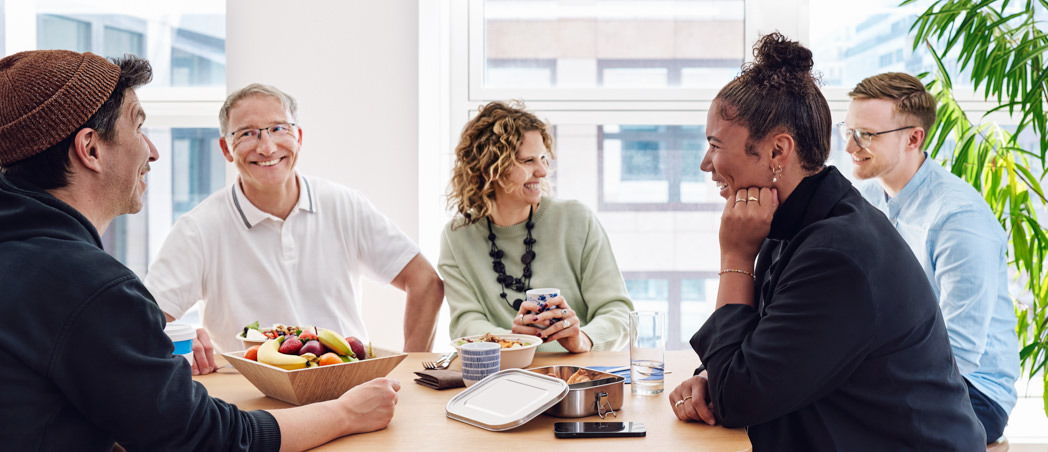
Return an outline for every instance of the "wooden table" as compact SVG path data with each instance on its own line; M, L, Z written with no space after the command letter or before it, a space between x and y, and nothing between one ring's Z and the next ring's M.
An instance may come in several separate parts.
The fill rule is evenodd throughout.
M666 392L656 396L632 396L629 385L624 387L624 401L617 418L609 416L610 421L636 421L644 423L648 433L642 438L557 439L553 434L553 423L560 421L602 421L597 415L584 418L566 419L542 415L515 429L502 432L491 432L446 417L445 406L449 399L460 392L462 388L437 391L414 383L414 371L422 370L421 361L440 357L438 353L412 353L388 375L402 382L397 411L388 427L380 431L343 437L314 450L393 451L445 450L466 451L547 451L570 446L572 450L644 450L662 452L681 450L694 451L741 451L751 449L744 430L679 421L672 412L666 395L682 381L690 376L700 362L691 351L674 351L666 354L667 367ZM286 408L291 405L265 396L231 367L223 367L218 373L193 378L203 384L213 396L234 404L244 410ZM619 366L628 364L628 354L624 352L593 352L583 354L537 353L531 367L556 365L593 366Z

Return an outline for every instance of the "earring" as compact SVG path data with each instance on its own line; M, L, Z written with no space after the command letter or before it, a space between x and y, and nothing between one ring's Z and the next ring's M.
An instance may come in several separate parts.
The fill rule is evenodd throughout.
M772 171L773 175L772 182L775 183L779 180L778 179L782 172L782 168L778 167Z

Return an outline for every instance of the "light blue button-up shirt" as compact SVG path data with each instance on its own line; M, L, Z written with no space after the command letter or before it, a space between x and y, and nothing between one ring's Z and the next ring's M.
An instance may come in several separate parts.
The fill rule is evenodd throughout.
M1017 324L1013 302L1008 292L1006 250L1007 242L1005 232L982 197L973 187L927 157L915 175L895 197L889 198L877 180L863 181L856 186L866 199L885 213L918 258L939 301L953 351L960 373L975 387L1010 413L1018 399L1015 384L1019 371Z

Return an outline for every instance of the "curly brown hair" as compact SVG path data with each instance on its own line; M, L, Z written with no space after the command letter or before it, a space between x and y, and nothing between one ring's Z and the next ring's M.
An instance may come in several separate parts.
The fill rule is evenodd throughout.
M456 158L447 195L448 209L456 212L455 228L471 224L489 215L495 202L495 182L505 187L500 179L514 165L520 165L515 157L523 141L526 132L535 131L540 133L550 159L554 159L553 140L546 123L524 109L524 104L519 101L504 102L494 101L480 108L478 114L465 125L455 152ZM544 194L549 195L552 190L547 179L543 179L541 187Z

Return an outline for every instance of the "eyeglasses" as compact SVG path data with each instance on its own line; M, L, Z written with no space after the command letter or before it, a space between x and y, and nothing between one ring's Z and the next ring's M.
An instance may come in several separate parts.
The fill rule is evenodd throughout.
M839 122L837 126L840 137L846 143L849 138L853 139L860 148L866 149L871 145L873 137L884 134L915 128L917 126L908 126L881 132L870 132L864 129L858 128L848 128L844 122Z
M242 129L229 133L228 136L232 141L233 147L244 147L253 148L260 142L263 131L267 131L272 140L282 140L291 137L293 128L297 125L294 123L281 123L262 128L248 128Z

